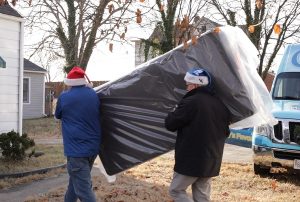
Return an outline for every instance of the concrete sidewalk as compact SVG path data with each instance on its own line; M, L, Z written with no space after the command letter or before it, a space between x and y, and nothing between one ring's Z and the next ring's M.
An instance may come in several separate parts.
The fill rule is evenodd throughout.
M63 173L56 177L49 178L42 180L36 181L29 184L22 185L11 189L5 190L0 190L0 202L20 202L24 201L27 197L37 195L42 195L50 191L58 188L63 186L66 187L68 183L68 173ZM223 162L236 163L252 163L252 152L250 148L241 147L233 145L226 144L225 146L223 158ZM101 174L98 168L94 167L92 171L93 176L97 175L101 175ZM165 154L170 156L170 158L174 158L172 152Z
M223 157L223 162L232 163L252 163L252 150L251 148L247 148L230 144L225 144L224 152Z
M36 139L34 140L36 144L63 144L63 140L60 138L53 139L55 138L51 139Z

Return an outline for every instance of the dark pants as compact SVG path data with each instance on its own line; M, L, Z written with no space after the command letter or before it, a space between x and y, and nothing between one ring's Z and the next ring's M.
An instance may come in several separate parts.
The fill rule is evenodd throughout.
M67 168L69 176L69 183L68 188L65 194L65 202L76 202L78 198L79 200L83 202L96 202L96 198L94 193L92 189L91 172L96 155L95 156L89 157L67 157Z

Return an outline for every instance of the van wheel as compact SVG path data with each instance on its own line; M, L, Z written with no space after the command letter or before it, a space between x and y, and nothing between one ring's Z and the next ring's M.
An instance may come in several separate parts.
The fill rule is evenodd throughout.
M270 174L270 168L264 167L259 166L261 165L254 164L254 173L258 175L266 175Z

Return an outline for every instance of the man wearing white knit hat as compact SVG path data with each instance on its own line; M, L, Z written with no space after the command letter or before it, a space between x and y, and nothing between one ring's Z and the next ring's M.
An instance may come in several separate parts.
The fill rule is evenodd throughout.
M67 158L67 168L69 176L69 184L65 196L65 202L74 202L78 199L81 201L95 202L96 199L92 189L91 175L91 171L94 161L100 150L101 131L100 124L100 101L95 91L91 87L90 82L83 69L79 67L74 67L68 74L64 82L66 85L72 87L67 91L63 92L58 99L55 113L55 117L61 120L62 124L62 130L64 149L64 153Z
M215 96L211 75L203 69L196 68L187 72L184 78L188 91L179 103L177 107L174 111L169 113L165 120L165 125L168 130L173 131L177 131L177 135L175 147L175 162L173 178L170 186L169 193L175 202L203 202L210 201L211 177L219 175L222 159L225 140L229 134L229 125L230 115L228 110L224 104ZM188 197L186 190L191 184L192 190L193 200Z

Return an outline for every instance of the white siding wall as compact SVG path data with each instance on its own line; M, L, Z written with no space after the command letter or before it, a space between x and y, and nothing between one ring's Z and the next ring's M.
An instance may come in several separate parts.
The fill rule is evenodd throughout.
M141 50L144 50L144 46L141 42L140 40L137 40L133 42L135 42L135 66L137 66L143 63L145 59L145 57L143 53L145 52Z
M141 42L143 41L138 40L134 41L135 43L135 66L137 66L144 63L145 61L146 63L145 58L145 44ZM150 47L148 55L147 60L148 61L153 58L152 53L153 49L154 48Z
M20 58L20 46L21 26L20 22L10 20L0 17L0 55L6 62L6 68L0 68L0 133L7 132L12 130L19 131L19 125L20 127L19 118L19 92Z
M29 89L30 87L29 94L29 103L23 103L23 117L24 119L35 118L39 118L44 116L44 101L45 97L44 92L45 87L44 84L44 79L45 75L41 73L28 73L24 72L24 78L29 78Z

